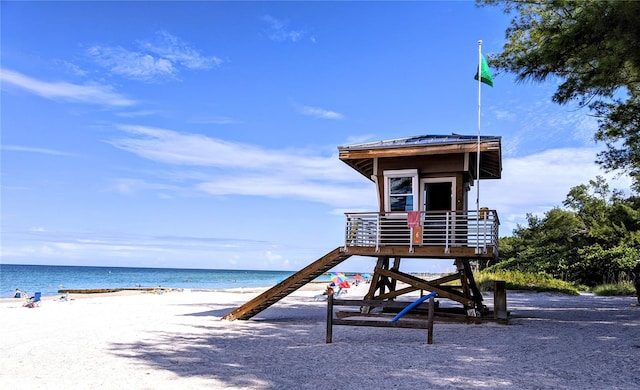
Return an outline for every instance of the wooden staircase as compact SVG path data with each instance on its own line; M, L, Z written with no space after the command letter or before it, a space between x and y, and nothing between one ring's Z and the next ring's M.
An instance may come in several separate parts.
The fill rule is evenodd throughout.
M344 247L340 246L322 257L263 293L229 313L222 317L223 320L228 320L232 321L238 319L245 320L249 319L282 299L301 287L329 270L342 262L352 255L344 252Z

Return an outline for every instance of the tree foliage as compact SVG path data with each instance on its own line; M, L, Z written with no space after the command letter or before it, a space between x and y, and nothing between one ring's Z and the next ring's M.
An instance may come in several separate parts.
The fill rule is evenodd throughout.
M477 0L480 5L503 6L504 12L515 15L506 31L507 40L501 53L490 58L491 67L515 74L517 80L541 82L553 77L561 81L552 100L562 105L574 100L589 108L599 121L599 126L594 139L604 142L608 149L599 154L597 162L608 171L617 170L630 175L634 181L634 189L640 189L640 1L596 0Z
M513 231L513 236L499 239L500 255L499 262L488 269L497 270L513 270L525 272L541 272L563 280L589 285L618 282L629 279L631 271L640 257L640 199L636 197L623 198L620 193L611 190L603 178L599 177L588 184L573 187L568 194L564 203L565 208L555 208L545 213L544 217L539 217L529 214L527 218L527 226L519 226Z

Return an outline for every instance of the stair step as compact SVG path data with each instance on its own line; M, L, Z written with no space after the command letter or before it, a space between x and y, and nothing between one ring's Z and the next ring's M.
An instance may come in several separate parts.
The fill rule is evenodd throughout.
M279 301L304 285L308 283L351 256L342 252L340 246L309 265L260 295L224 316L223 319L233 320L236 319L248 319ZM297 280L292 283L296 278Z

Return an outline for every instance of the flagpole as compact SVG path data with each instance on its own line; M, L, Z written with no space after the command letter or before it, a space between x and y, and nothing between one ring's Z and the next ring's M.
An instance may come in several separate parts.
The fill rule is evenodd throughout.
M480 253L480 182L480 141L481 119L481 94L482 72L482 40L478 40L478 101L477 134L477 150L476 173L476 183L477 187L476 190L477 194L476 199L476 209L478 221L477 224L477 244L476 253Z

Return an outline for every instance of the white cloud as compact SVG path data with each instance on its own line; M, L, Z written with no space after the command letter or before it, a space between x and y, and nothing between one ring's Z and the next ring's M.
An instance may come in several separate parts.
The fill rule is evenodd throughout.
M177 71L174 67L172 62L163 58L154 58L152 55L143 53L130 51L121 47L111 47L93 46L86 51L99 65L106 68L112 73L140 80L150 80L159 76L174 76Z
M72 74L77 76L86 77L88 76L88 72L77 65L69 62L67 61L58 60L54 60L54 62L58 63L60 66L68 71Z
M272 150L253 145L231 142L200 135L155 128L123 125L119 127L131 136L109 141L113 146L150 160L169 165L190 167L191 172L169 177L163 173L163 177L171 180L192 182L195 189L208 194L217 196L244 195L248 196L285 197L323 203L337 207L360 206L364 205L375 207L375 193L373 185L338 159L335 154L323 156L318 152L306 150ZM152 189L149 184L133 180L119 180L119 192L128 193L142 189ZM161 187L167 191L171 188Z
M136 179L116 179L113 188L115 192L125 195L133 195L142 191L150 190L163 191L179 191L181 187L169 185L150 182L144 180ZM167 195L158 195L165 198Z
M271 263L279 261L283 259L283 256L279 254L274 253L271 251L266 251L265 256L269 263Z
M311 116L322 119L343 119L344 117L343 115L337 112L327 110L320 108L308 106L302 106L297 109L301 114Z
M9 151L22 152L42 154L61 156L73 156L73 154L56 150L45 148L28 147L13 145L1 145L0 148L3 150Z
M493 115L498 119L505 120L509 120L514 121L512 120L517 120L517 114L514 112L508 111L503 108L499 108L501 109L494 109L493 111Z
M168 164L179 165L243 169L263 172L273 171L288 172L292 170L308 172L306 176L321 178L339 177L346 172L354 172L343 163L338 161L335 155L323 157L314 155L305 150L273 150L254 145L239 143L208 137L200 134L184 133L172 130L141 126L121 125L120 129L130 134L130 136L109 141L112 145L151 160Z
M114 47L95 45L87 49L87 54L100 65L107 69L112 73L133 79L150 82L162 77L176 78L181 67L193 70L206 70L218 66L223 62L220 58L203 56L200 52L178 38L164 31L157 32L157 38L154 42L144 41L139 42L140 50L131 50L118 46Z
M508 129L503 140L503 155L508 156L522 155L532 150L539 151L552 148L576 146L581 147L589 147L594 146L593 136L598 128L597 119L589 114L589 110L574 103L560 105L553 103L549 97L554 92L549 90L546 96L543 91L538 91L541 97L526 96L527 101L515 97L506 101L499 105L489 106L483 119L486 123L483 133L494 133L491 129L502 128Z
M236 195L259 196L278 198L286 198L310 201L327 204L336 207L343 207L368 205L370 210L377 208L375 201L375 190L373 185L361 184L334 183L328 180L321 180L317 181L305 176L305 172L301 171L297 174L280 174L272 172L270 176L268 172L261 176L251 176L237 175L221 176L215 179L203 182L198 185L198 189L211 195Z
M191 258L208 259L213 252L223 255L249 252L254 259L257 254L263 254L266 243L258 240L236 239L223 237L163 236L127 234L122 232L102 232L92 231L86 232L53 230L49 231L42 228L19 231L14 229L12 233L12 245L5 245L2 249L3 258L11 258L16 264L27 263L35 257L42 263L59 264L60 258L71 264L80 264L88 258L96 259L98 263L124 266L149 265L149 258ZM34 241L39 244L33 246Z
M119 117L128 118L144 117L147 116L157 115L161 112L154 110L139 110L137 111L127 111L129 112L124 111L116 113L115 115Z
M305 32L301 30L292 30L287 27L289 21L283 20L279 20L269 15L264 15L261 19L267 23L267 29L266 31L268 38L274 41L281 42L286 41L297 42L302 39L305 34Z
M270 251L266 251L265 255L265 260L262 265L267 269L271 269L275 266L284 269L291 269L292 265L290 261L284 256L280 254Z
M594 135L598 129L598 120L593 116L587 115L583 115L578 118L576 125L573 132L573 138L584 143L592 142L594 139Z
M161 58L166 59L173 63L181 65L189 69L210 69L221 64L223 60L217 57L208 57L204 56L197 50L178 38L165 31L161 31L157 33L158 39L154 42L141 42L141 47L146 50L157 55Z
M2 82L13 85L45 98L53 100L63 100L82 103L115 106L131 106L137 103L134 100L128 99L119 94L112 92L111 87L97 84L89 85L80 85L63 82L47 82L38 80L24 75L20 73L2 68L0 71L0 78Z

